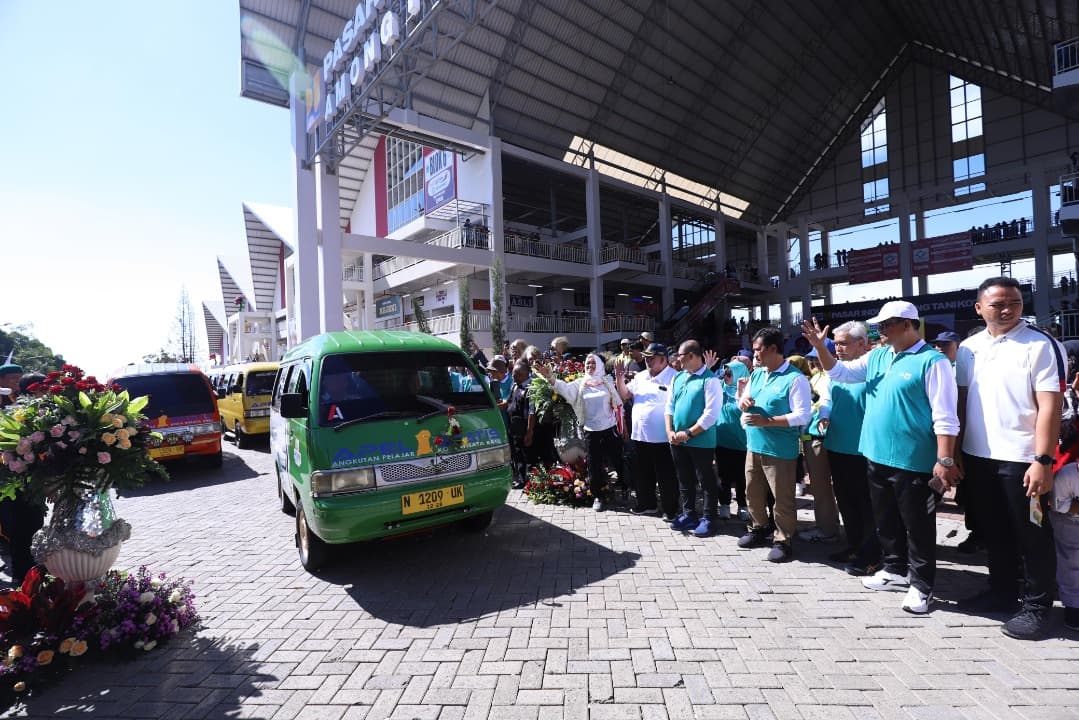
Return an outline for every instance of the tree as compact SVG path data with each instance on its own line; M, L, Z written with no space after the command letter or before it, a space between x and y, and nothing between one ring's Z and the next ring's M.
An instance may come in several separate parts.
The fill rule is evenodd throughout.
M173 363L181 361L166 348L162 348L155 353L144 355L142 359L144 363Z
M52 349L42 343L36 338L32 336L32 325L18 325L8 331L0 330L0 364L4 363L10 354L12 358L12 362L20 365L26 373L36 372L43 373L59 369L66 362L62 355L54 353Z
M459 296L458 301L460 325L460 347L467 353L471 353L473 341L470 325L471 325L470 306L470 295L468 283L468 278L460 278L458 283L459 287Z
M414 314L414 318L419 331L426 334L432 334L430 326L422 307L422 297L412 297L412 303Z
M173 325L170 346L167 353L175 358L175 362L192 363L196 361L198 352L197 335L194 315L186 286L182 286L181 292ZM163 350L160 355L164 356L167 352Z
M490 324L492 336L493 350L494 354L501 354L505 341L505 328L503 322L504 289L502 273L501 261L496 259L489 273L489 281L491 286L493 305Z

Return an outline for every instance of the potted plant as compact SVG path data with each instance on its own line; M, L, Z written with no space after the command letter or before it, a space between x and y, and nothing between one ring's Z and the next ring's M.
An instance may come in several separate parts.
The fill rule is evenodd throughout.
M117 385L108 388L73 365L64 365L61 371L50 372L43 382L28 386L29 399L0 413L0 498L12 498L21 493L30 502L53 504L50 523L33 537L32 553L53 575L69 582L91 580L103 576L118 556L121 542L130 537L130 525L115 517L109 489L139 486L150 476L168 477L166 472L146 451L151 432L142 426L147 397L132 399Z

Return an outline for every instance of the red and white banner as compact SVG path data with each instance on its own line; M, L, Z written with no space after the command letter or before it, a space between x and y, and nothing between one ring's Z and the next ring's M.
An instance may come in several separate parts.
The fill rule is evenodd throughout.
M912 275L924 275L969 270L973 268L973 253L970 232L966 231L922 240L912 243Z

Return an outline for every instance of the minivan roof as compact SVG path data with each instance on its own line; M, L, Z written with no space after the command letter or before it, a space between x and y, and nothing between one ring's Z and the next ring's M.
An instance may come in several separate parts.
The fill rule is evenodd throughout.
M371 331L342 331L317 335L306 340L292 349L283 357L282 362L286 362L295 358L322 355L341 352L359 352L404 351L412 350L421 351L455 351L460 352L460 348L452 342L423 333L418 332L390 330L375 330Z
M111 372L110 379L115 379L138 375L189 373L201 373L201 369L196 364L190 363L133 363Z
M235 372L242 369L245 371L276 371L280 365L277 361L270 362L259 361L261 362L235 363L216 370L224 372Z

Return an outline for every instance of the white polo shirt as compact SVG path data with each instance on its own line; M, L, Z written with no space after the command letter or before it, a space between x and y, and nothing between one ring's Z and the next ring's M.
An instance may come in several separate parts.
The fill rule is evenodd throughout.
M669 365L654 377L649 371L638 372L628 384L627 388L633 395L631 438L636 441L665 444L668 440L666 432L664 415L668 397L677 372Z
M962 451L977 457L1012 462L1031 463L1036 452L1035 432L1037 415L1035 392L1063 392L1066 374L1066 354L1062 345L1044 332L1022 321L1008 333L995 338L984 330L964 340L957 351L956 378L958 386L967 389L966 413Z

